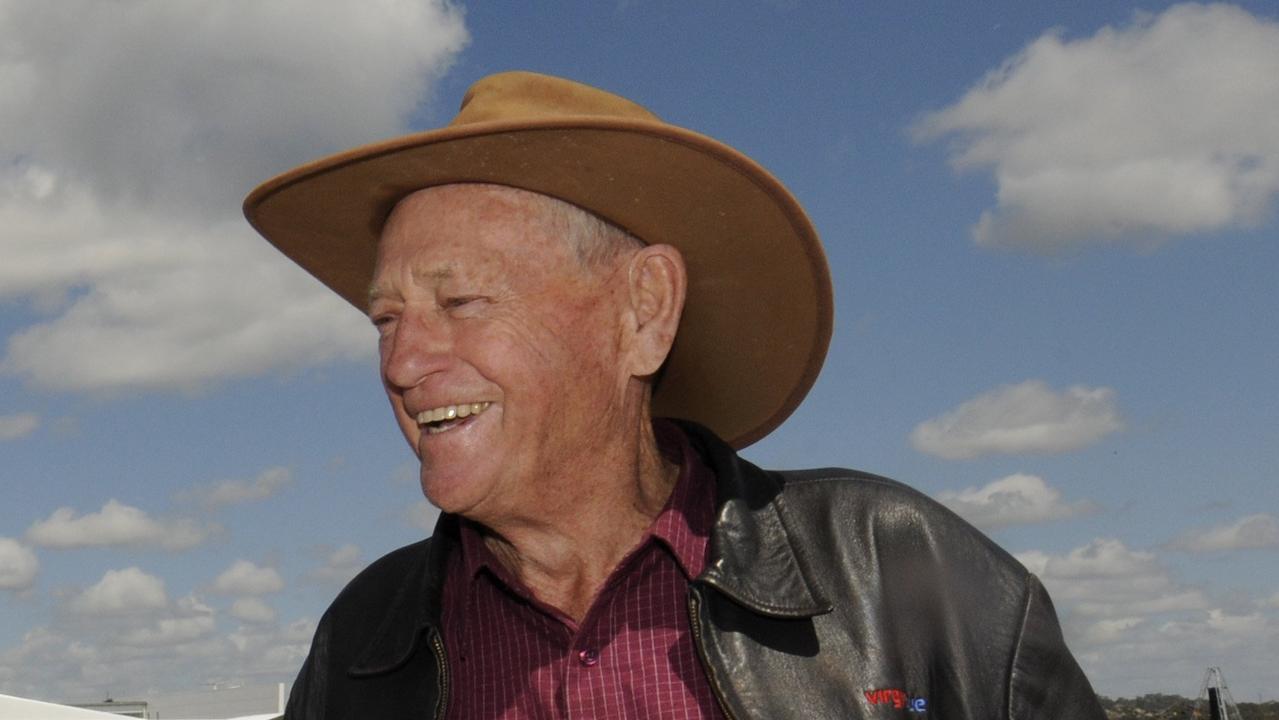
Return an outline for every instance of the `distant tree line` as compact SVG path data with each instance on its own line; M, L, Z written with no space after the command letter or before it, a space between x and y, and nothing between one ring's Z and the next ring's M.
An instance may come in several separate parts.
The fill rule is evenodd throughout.
M1206 703L1175 695L1156 693L1133 698L1111 699L1103 696L1099 698L1109 720L1208 720ZM1251 703L1241 702L1236 704L1244 720L1279 720L1279 700L1259 703Z

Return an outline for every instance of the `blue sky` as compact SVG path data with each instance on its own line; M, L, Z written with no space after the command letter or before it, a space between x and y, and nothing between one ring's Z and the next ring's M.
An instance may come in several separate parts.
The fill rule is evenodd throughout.
M1205 667L1222 665L1237 700L1279 697L1279 381L1279 243L1275 243L1279 149L1279 15L1268 2L1204 5L1162 3L664 2L539 3L327 2L194 3L0 0L0 217L0 692L69 701L187 689L210 683L291 680L317 619L340 585L373 557L421 537L433 521L377 381L373 334L366 321L255 237L239 216L239 200L259 181L317 155L448 121L467 85L492 71L527 69L563 75L632 97L663 117L735 145L781 177L805 206L826 244L836 290L836 331L821 379L789 422L745 454L768 466L847 465L899 478L952 505L1039 573L1054 596L1070 644L1103 694L1196 693Z

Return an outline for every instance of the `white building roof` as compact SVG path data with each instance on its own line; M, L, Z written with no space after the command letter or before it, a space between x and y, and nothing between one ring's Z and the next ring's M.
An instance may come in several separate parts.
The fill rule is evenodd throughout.
M96 711L0 694L0 720L120 720L120 716Z
M120 720L121 716L114 714L0 694L0 720ZM239 716L229 720L275 720L282 716L278 713Z

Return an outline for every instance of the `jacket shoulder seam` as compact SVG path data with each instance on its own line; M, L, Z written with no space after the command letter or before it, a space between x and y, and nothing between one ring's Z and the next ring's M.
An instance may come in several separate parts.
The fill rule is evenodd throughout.
M834 468L795 471L789 470L773 471L779 478L784 488L826 484L836 484L858 486L872 486L906 493L931 499L927 494L901 481L867 472Z
M1012 720L1013 716L1013 705L1016 693L1015 688L1018 677L1017 667L1027 624L1029 619L1034 594L1031 586L1035 582L1033 574L1027 572L1023 582L1023 595L1021 616L1017 632L1011 649L1010 647L1006 687L1007 694L1005 708L1006 717Z

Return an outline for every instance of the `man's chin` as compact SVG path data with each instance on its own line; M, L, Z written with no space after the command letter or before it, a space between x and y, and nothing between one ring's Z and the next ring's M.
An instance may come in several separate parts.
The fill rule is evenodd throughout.
M447 471L442 468L429 468L424 461L420 477L420 483L423 494L428 501L443 512L474 519L484 495L477 472Z

